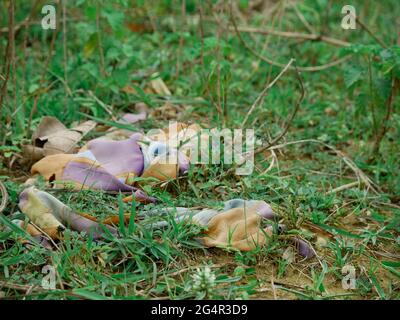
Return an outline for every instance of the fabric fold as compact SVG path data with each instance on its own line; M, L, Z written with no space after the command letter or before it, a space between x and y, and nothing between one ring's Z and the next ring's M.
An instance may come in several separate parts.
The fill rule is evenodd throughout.
M183 207L169 208L156 208L141 210L137 215L143 218L156 218L157 222L142 220L144 226L151 229L167 228L172 218L178 223L192 223L203 227L196 239L206 247L214 247L244 251L250 251L268 244L270 239L273 235L274 229L272 225L263 223L267 220L275 220L275 215L271 207L265 201L254 200L233 199L225 202L222 210L207 208L201 210ZM94 239L102 239L107 228L110 233L118 237L119 235L116 226L120 223L119 216L110 217L100 223L97 219L87 214L80 214L74 211L49 193L30 187L20 194L19 206L22 212L37 226L53 239L60 239L62 231L68 228L72 230L92 235ZM305 240L293 238L293 243L301 256L309 258L314 257L314 251ZM41 241L43 235L35 228L30 227L25 230ZM124 223L128 222L131 214L126 214L124 218Z

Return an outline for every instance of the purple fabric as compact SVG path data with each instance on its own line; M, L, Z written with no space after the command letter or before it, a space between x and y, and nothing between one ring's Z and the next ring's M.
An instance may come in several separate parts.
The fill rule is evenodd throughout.
M311 258L315 256L315 253L311 246L305 241L299 238L295 237L291 239L292 240L299 254L305 258Z
M275 220L276 217L272 209L269 205L264 202L260 202L260 204L257 209L258 209L259 214L264 218L270 220Z
M103 168L98 167L86 163L82 163L70 161L66 166L64 170L62 179L68 181L68 180L76 182L91 188L104 190L107 191L132 191L136 189L122 182Z
M19 201L18 206L21 211L23 211L23 209L26 205L28 201L28 193L29 188L25 188L20 194L19 197Z
M128 113L123 116L119 122L122 123L128 123L132 124L142 120L145 120L147 116L147 113L145 112L141 112L137 114L134 114Z
M144 191L140 189L136 189L135 194L134 192L135 198L136 200L149 201L147 202L156 203L157 201L157 199L153 197L148 196Z
M93 140L88 143L88 148L93 154L99 163L111 174L117 176L120 174L125 173L133 172L136 176L140 176L142 174L144 167L144 158L141 149L137 142L137 141L142 135L138 133L132 135L129 139L118 141L113 141L101 139L97 139Z
M62 223L73 230L80 232L84 232L92 235L93 239L98 239L102 238L105 233L101 225L97 222L91 220L76 213L69 209L67 215L67 210L64 210L64 214L63 219ZM107 228L112 234L117 235L117 230L110 226L104 224L104 228Z
M96 167L86 163L71 162L67 164L64 170L62 179L68 181L73 181L89 187L95 189L99 189L107 191L119 191L123 192L130 191L134 192L135 198L138 200L148 201L154 203L156 202L156 199L147 195L146 193L141 190L123 183L114 176L102 168Z
M40 234L32 237L35 241L45 248L45 249L50 250L52 249L52 244L50 242L44 235Z
M190 162L188 158L180 151L178 151L178 160L179 174L182 175L186 174L188 171L190 166Z

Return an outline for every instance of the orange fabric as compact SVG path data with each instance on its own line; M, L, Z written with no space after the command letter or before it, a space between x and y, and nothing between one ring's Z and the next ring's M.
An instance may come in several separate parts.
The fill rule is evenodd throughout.
M268 236L272 236L272 230L269 228L261 229L261 223L262 217L256 213L256 206L244 209L242 208L234 208L213 217L208 224L208 228L205 232L205 236L202 240L203 244L208 247L232 247L242 251L249 251L254 249L258 246L264 245L268 240Z
M108 225L119 225L120 221L120 220L119 216L113 215L115 216L111 216L103 220L102 223ZM129 223L131 215L130 213L125 213L124 216L124 223L127 224Z
M103 219L102 224L109 225L118 225L120 221L120 220L119 216L115 215ZM82 216L95 222L98 222L98 219L89 214L85 213L80 213ZM124 216L124 222L125 224L129 223L129 222L131 215L130 213L125 213Z
M142 177L144 178L151 177L155 178L161 181L163 181L171 179L176 179L178 174L178 168L177 164L173 164L161 163L157 162L157 163L152 164L146 169L145 170L141 176Z
M53 178L56 180L61 180L63 173L64 169L68 162L70 162L74 156L73 154L58 154L54 155L47 156L36 163L32 166L31 171L32 174L39 174L43 176L47 181Z
M56 240L61 240L62 238L62 234L60 229L58 228L43 228L42 230L49 236L50 236L51 239Z

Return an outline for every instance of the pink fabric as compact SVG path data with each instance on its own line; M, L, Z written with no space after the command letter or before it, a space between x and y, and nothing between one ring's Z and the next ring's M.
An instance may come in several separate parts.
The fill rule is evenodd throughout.
M140 112L142 113L134 114L128 113L123 116L119 122L122 123L130 123L132 124L142 120L145 120L147 116L147 113L145 112Z
M102 167L111 174L115 176L126 173L133 172L136 176L140 176L142 174L144 166L144 158L139 145L138 146L137 140L141 137L140 133L133 134L129 139L118 141L113 141L101 139L101 138L93 140L88 143L88 148L93 154L98 162L101 163Z

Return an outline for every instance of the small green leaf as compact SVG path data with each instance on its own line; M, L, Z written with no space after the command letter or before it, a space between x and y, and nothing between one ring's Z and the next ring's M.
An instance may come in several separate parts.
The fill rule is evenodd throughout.
M77 295L90 300L104 300L108 298L96 293L89 291L85 289L74 289L72 292Z
M344 75L344 81L347 88L349 88L357 82L360 81L363 77L363 71L360 69L353 67L349 67L346 71Z

